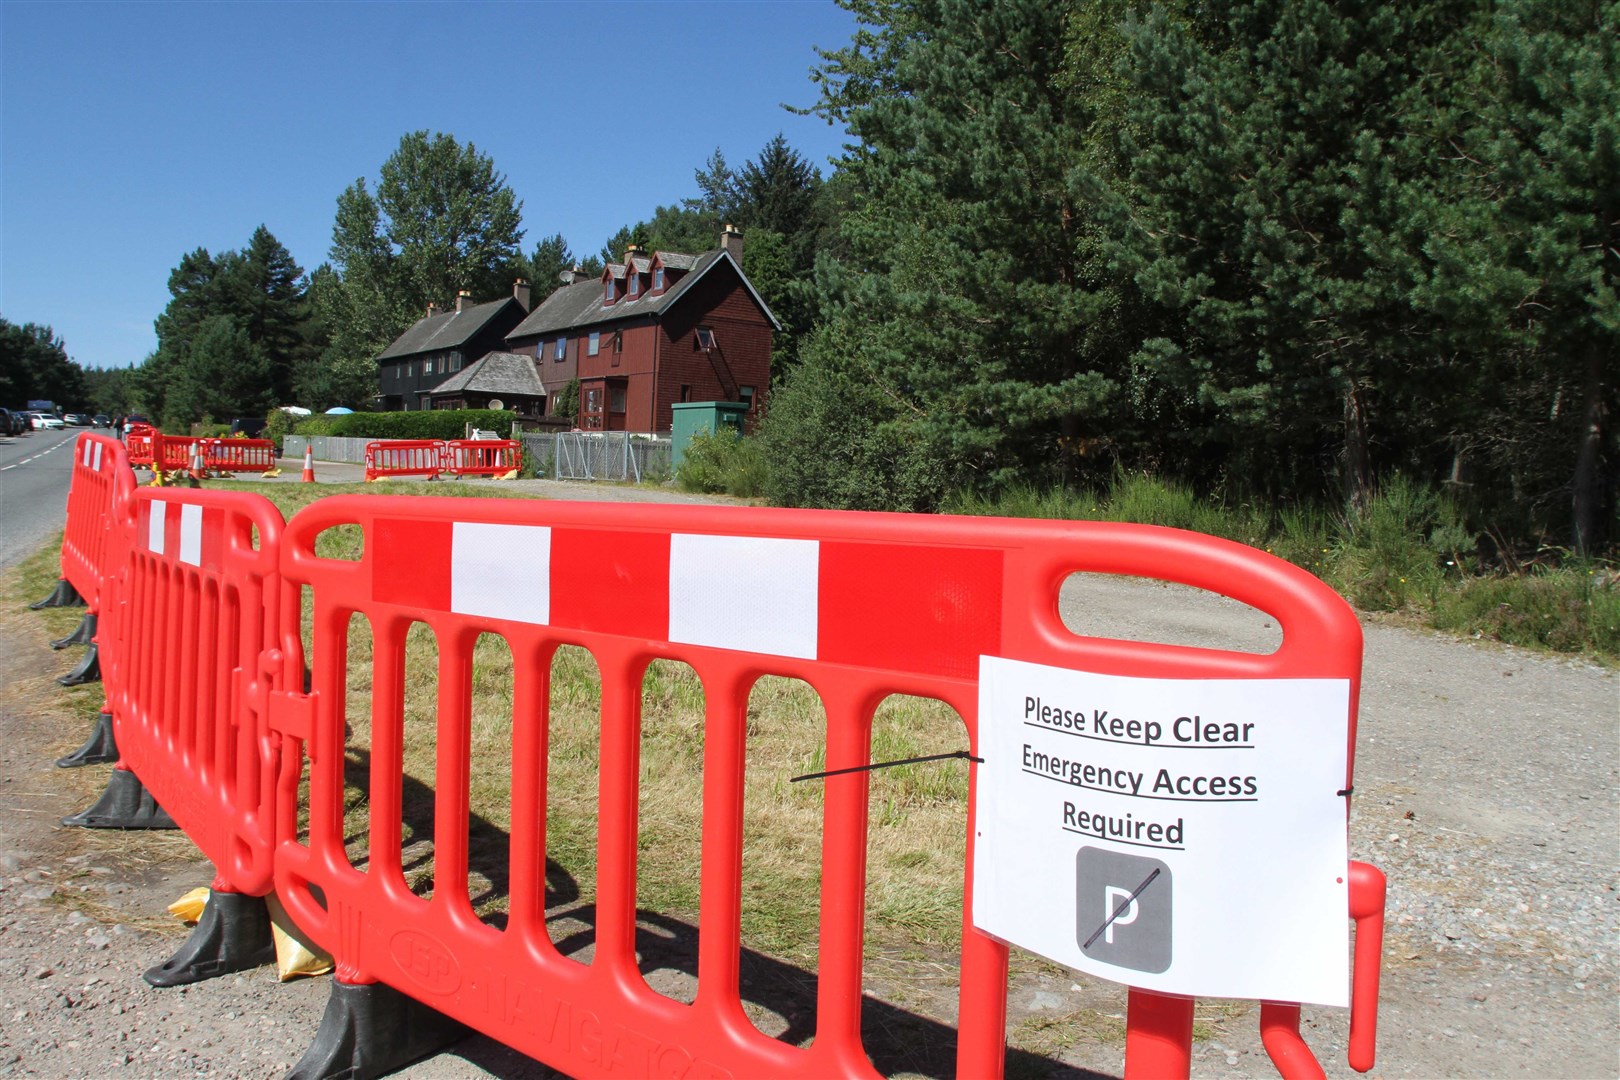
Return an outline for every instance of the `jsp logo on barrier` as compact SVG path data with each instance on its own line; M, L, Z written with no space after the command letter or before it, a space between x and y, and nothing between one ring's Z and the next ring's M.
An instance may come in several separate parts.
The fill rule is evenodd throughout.
M1076 858L1076 939L1086 956L1120 967L1151 973L1165 972L1171 964L1173 952L1172 923L1172 872L1162 860L1088 846L1080 848Z

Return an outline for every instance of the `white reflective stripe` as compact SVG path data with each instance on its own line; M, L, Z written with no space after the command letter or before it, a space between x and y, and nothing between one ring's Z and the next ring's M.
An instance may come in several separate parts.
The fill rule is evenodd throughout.
M147 541L149 550L158 554L164 554L166 502L159 500L153 500L150 505L149 524Z
M186 504L181 506L180 527L180 549L178 557L181 562L197 566L201 565L203 510L202 506Z
M454 613L540 624L549 624L551 531L549 527L456 522L453 526L451 561L451 609ZM424 558L433 558L432 552L423 552Z
M99 441L94 444L93 468L97 471L101 469L103 447Z
M81 464L89 466L91 461L91 441L85 438L83 441Z
M818 541L683 534L671 536L669 641L744 651L811 659L817 656L819 549Z

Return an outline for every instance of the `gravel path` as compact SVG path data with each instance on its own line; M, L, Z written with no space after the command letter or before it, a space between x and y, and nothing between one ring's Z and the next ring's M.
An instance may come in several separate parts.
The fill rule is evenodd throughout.
M1351 852L1381 867L1391 880L1378 1076L1613 1077L1619 1075L1620 826L1616 811L1620 737L1620 674L1591 665L1369 622ZM176 834L92 832L59 828L57 818L88 806L105 782L106 766L58 771L50 763L83 740L100 700L97 687L62 692L51 680L78 659L78 649L52 654L43 643L72 629L76 616L11 609L0 616L0 865L0 1076L276 1077L298 1059L314 1034L327 995L324 979L277 985L269 968L175 990L150 990L139 974L175 951L185 934L162 908L209 876L190 844ZM1082 595L1087 619L1129 636L1262 648L1276 636L1265 616L1219 598L1154 584L1082 582L1070 586L1066 611ZM1027 1039L1036 1073L1117 1075L1122 1058L1117 1038L1082 1034L1063 1018L1118 1016L1124 993L1109 984L1074 979L1039 963L1018 963L1008 1011L1019 1030L1047 1030L1051 1040ZM1194 1074L1213 1077L1276 1075L1259 1046L1253 1006L1238 1004L1202 1012ZM546 1069L476 1036L408 1071L406 1075L540 1077ZM1344 1063L1345 1013L1307 1009L1307 1036L1331 1076L1352 1075Z

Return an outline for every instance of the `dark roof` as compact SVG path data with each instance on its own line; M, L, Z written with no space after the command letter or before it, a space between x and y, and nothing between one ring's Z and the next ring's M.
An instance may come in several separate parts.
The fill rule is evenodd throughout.
M689 270L694 266L697 260L696 256L673 252L660 251L654 252L658 260L665 266L672 269Z
M621 299L609 306L602 304L603 288L599 278L560 287L506 336L509 340L516 337L543 335L638 317L655 316L670 308L705 275L723 262L731 266L774 328L781 329L769 308L724 249L714 249L694 258L693 268L659 294L644 293L636 299Z
M380 360L457 348L465 344L481 331L509 305L521 307L513 297L503 299L469 307L459 312L453 311L423 318L415 323L376 357Z
M544 396L546 392L536 371L534 356L501 351L492 351L424 393L431 395L465 392L526 396Z

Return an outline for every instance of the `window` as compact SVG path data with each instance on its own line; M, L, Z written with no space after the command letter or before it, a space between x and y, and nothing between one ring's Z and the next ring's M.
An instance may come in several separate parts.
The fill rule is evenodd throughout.
M712 329L704 327L699 327L696 332L696 348L706 351L713 349L715 346L715 339Z
M663 267L658 267L653 272L652 288L654 292L661 291L665 286L665 272Z
M450 370L457 371L461 371L463 364L463 354L457 352L451 353L451 366Z
M691 401L691 386L687 384L681 384L679 392L679 401L685 403Z
M605 284L604 302L611 305L617 298L617 286L615 281L610 277Z
M554 349L554 360L559 362L565 359L566 347L566 337L561 337L555 342Z
M745 404L751 409L753 406L755 391L755 387L745 385L739 387L739 400Z
M623 335L622 331L615 331L612 339L613 351L618 353L623 351Z
M591 356L598 355L600 343L600 331L593 331L589 333L587 354Z
M630 299L636 299L639 295L639 279L640 275L632 272L629 276L628 294Z
M609 412L614 413L624 413L626 409L626 389L622 386L612 386L609 390Z

